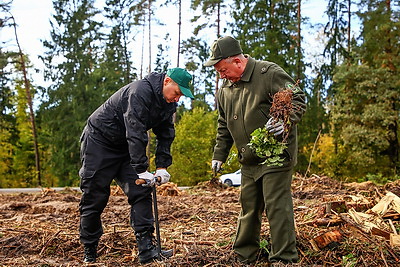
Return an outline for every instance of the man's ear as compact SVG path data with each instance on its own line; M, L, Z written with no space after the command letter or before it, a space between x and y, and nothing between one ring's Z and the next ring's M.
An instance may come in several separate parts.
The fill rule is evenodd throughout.
M164 79L164 85L166 85L170 83L172 79L170 77L166 76Z

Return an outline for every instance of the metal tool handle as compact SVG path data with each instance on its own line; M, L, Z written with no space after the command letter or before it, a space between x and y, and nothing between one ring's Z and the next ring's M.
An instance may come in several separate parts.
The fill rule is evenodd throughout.
M156 188L155 183L152 187L153 206L155 225L156 235L157 249L158 255L158 259L160 259L161 255L161 246L160 231L158 215L157 196L156 192ZM136 185L140 185L145 184L148 182L144 179L138 179L135 181ZM161 177L158 177L156 178L157 182L161 182Z
M153 186L152 188L153 200L153 206L155 221L156 237L157 245L158 259L160 259L161 255L161 246L160 231L158 215L157 197L156 190L156 186Z

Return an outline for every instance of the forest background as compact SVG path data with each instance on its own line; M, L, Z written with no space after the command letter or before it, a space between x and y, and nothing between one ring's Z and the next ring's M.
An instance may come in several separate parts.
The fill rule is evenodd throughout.
M39 57L44 66L43 75L44 85L35 80L35 73L39 73L18 41L18 24L11 13L12 0L0 3L0 28L13 28L16 33L13 40L1 40L0 47L0 187L75 186L79 184L79 138L88 116L106 99L123 85L143 77L150 71L164 71L168 68L179 66L187 68L194 76L192 89L196 99L180 103L176 116L176 138L172 146L173 164L169 169L173 181L179 185L192 185L211 178L210 164L216 133L216 114L214 96L220 82L214 70L203 66L209 55L210 41L228 34L238 38L244 51L256 59L272 61L283 67L300 85L306 93L308 110L299 126L299 163L295 170L305 177L312 173L324 174L340 180L385 182L399 179L399 164L400 35L400 2L388 0L326 0L326 22L313 24L302 12L303 0L228 0L190 0L191 16L190 22L182 21L182 0L104 0L53 0L53 13L50 21L51 29L48 38L41 41L45 52ZM154 46L152 31L160 22L155 15L160 7L178 11L177 24L163 33L162 41L157 41L156 51L149 51L144 61L144 51ZM235 156L237 152L233 149L223 172L235 171L240 167ZM154 156L155 138L150 131L149 159L154 170ZM191 36L182 38L182 23L190 23ZM130 45L141 35L142 42L132 50ZM162 16L171 16L168 11Z

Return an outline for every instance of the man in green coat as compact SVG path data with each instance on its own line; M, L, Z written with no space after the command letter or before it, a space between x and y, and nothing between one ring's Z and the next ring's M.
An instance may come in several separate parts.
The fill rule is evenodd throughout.
M244 54L238 41L229 36L215 40L211 47L211 55L209 61L203 65L208 66L213 66L223 80L222 86L217 93L217 104L219 113L217 134L212 163L213 171L220 171L222 165L226 160L233 143L237 147L242 176L240 197L241 211L238 221L237 231L233 249L242 262L249 263L256 260L260 247L260 236L262 217L264 210L268 219L270 227L271 249L268 257L270 262L292 263L298 261L291 186L293 168L297 161L297 125L306 109L304 93L287 73L275 63L256 60ZM282 140L283 126L281 121L275 123L269 113L274 93L289 88L293 91L292 104L294 109L290 115L290 127L287 139L287 148L282 155L283 161L281 166L269 166L261 163L266 159L259 158L249 146L252 132L257 128L266 127L269 132L273 133L278 140Z

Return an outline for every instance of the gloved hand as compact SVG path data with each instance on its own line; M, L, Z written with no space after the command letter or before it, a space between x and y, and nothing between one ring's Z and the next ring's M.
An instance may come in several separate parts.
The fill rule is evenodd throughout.
M213 172L215 172L216 173L221 171L221 167L223 162L218 160L212 160L211 164Z
M275 122L275 120L272 116L268 121L265 126L266 130L268 130L268 131L276 136L277 136L283 133L284 131L284 125L283 121L279 120L280 121Z
M146 181L146 183L141 185L144 187L150 187L155 185L156 181L156 179L154 175L147 171L144 172L137 175L140 177L138 178Z
M165 184L165 183L169 182L170 178L170 174L168 173L166 169L162 168L163 169L157 169L154 175L155 176L157 181L157 185ZM160 177L160 181L159 179L158 177Z

